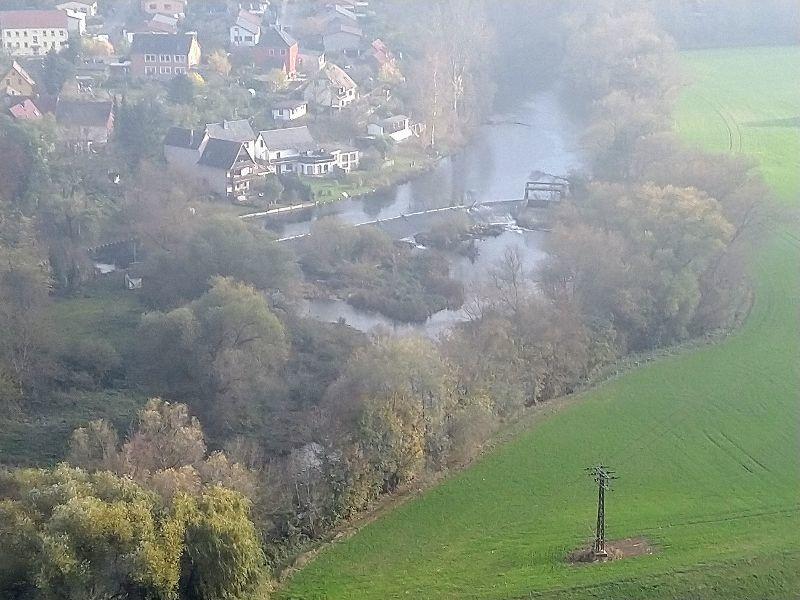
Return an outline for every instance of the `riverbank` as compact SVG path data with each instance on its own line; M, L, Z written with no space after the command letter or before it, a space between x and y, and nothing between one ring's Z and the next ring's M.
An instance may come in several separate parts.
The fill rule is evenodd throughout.
M472 225L503 224L504 231L498 236L475 240L475 250L467 254L454 252L448 254L451 276L464 286L469 300L490 282L490 273L510 246L517 252L529 273L544 257L543 244L545 233L526 229L548 229L541 218L533 218L521 209L521 199L532 171L566 174L583 168L578 131L561 108L554 90L535 94L506 112L495 116L477 130L469 145L453 155L438 158L424 170L419 170L402 182L378 192L313 206L290 216L270 218L268 225L279 239L296 239L307 235L316 220L333 215L350 226L371 223L393 239L412 241L417 234L441 227L450 228L458 217ZM304 314L326 322L345 322L362 331L380 327L402 335L410 333L433 337L467 317L463 310L438 311L423 323L402 323L369 311L360 311L341 300L311 298L303 307ZM449 207L462 205L467 197L475 209L454 215ZM517 217L524 217L526 228L514 227Z

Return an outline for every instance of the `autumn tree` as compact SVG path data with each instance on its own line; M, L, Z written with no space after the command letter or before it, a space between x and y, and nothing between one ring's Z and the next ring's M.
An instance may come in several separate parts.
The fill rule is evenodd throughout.
M330 389L326 402L330 413L370 461L384 491L392 491L398 484L413 478L428 466L441 465L446 459L449 445L446 423L457 401L451 369L429 342L414 338L390 339L380 340L375 346L355 354L341 377Z
M212 276L234 277L262 290L289 292L295 268L291 253L283 246L274 242L264 231L247 225L239 219L225 216L199 217L188 223L190 215L178 213L174 228L166 229L155 224L164 234L158 247L154 248L144 265L144 273L150 283L144 293L146 301L155 308L170 308L195 299L208 289Z
M262 294L251 287L230 279L217 277L213 279L211 289L196 301L167 313L150 313L144 316L138 331L137 363L140 380L156 393L164 393L189 402L203 413L216 430L233 427L240 432L256 426L263 416L265 400L271 384L284 363L287 353L284 327L270 309Z
M0 474L0 595L10 598L127 598L138 600L151 598L244 600L267 588L268 578L257 532L249 518L249 502L236 492L215 486L196 496L178 495L165 503L133 481L107 472L89 473L63 464L53 469L7 471Z
M117 431L104 420L95 420L75 430L70 439L68 459L71 464L92 471L108 470L122 476L127 476L168 500L180 493L197 495L210 486L220 485L238 491L251 500L257 497L256 474L248 468L228 458L222 451L208 452L203 431L198 420L190 414L185 404L175 404L152 398L140 411L133 430L120 446Z

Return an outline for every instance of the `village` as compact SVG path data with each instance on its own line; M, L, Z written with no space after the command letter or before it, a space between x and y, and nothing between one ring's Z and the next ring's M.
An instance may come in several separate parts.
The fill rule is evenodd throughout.
M425 137L425 122L412 116L398 91L403 88L402 56L370 32L375 20L367 1L299 2L284 23L280 8L265 2L192 2L188 0L147 0L103 4L89 0L64 2L47 9L0 10L0 38L5 58L0 53L0 110L18 122L53 122L59 139L73 152L100 155L128 142L116 131L120 109L136 100L159 104L164 114L155 131L162 142L157 158L176 179L190 183L207 196L244 206L266 208L308 202L324 202L368 192L393 183L432 163L436 157ZM212 110L196 109L211 97L217 101Z

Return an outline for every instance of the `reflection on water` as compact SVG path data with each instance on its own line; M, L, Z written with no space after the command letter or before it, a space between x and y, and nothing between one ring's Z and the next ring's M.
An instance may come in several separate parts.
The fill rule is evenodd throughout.
M404 238L429 229L439 220L451 218L450 212L397 219L400 215L460 204L468 191L471 201L486 202L521 198L530 173L535 170L564 175L581 167L578 149L578 131L561 109L553 92L542 92L512 112L494 116L475 136L470 146L455 156L443 159L435 168L407 183L360 200L345 200L316 210L304 221L284 225L280 235L286 237L308 233L312 221L333 213L347 223L359 224L376 220L396 219L376 225L397 239ZM542 232L508 231L497 237L477 241L478 255L475 260L454 255L451 264L453 276L464 282L468 290L476 289L488 279L488 270L500 261L507 247L516 246L528 273L542 257ZM465 311L440 311L423 324L399 324L381 315L356 310L343 301L314 301L303 304L302 312L324 321L335 322L341 318L355 328L366 331L380 325L399 334L416 333L435 336L454 323L466 318ZM477 222L512 222L513 205L504 204L472 212Z

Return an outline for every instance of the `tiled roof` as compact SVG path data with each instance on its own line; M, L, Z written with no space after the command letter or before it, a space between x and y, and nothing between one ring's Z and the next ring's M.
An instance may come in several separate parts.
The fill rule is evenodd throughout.
M11 66L8 72L2 78L11 73L11 71L16 71L20 77L28 83L29 85L33 86L37 85L33 79L21 65L17 62L13 61Z
M113 113L113 102L107 102L77 101L70 100L59 100L56 107L56 120L59 124L71 126L94 127L106 127L109 119Z
M192 34L141 33L140 33L135 33L131 49L131 54L159 54L182 55L188 55L194 38Z
M288 32L273 25L263 31L260 45L270 47L286 47L288 48L298 43Z
M332 84L338 87L346 89L355 89L357 86L351 77L340 67L332 63L327 63L321 72Z
M201 157L198 164L210 167L228 170L236 163L236 160L243 148L243 143L228 140L210 139L207 144Z
M359 37L363 37L363 31L359 27L347 25L339 22L332 22L326 30L325 35L331 35L339 33L347 33Z
M201 130L197 130L178 127L171 127L168 131L164 143L167 146L171 146L194 150L198 150L205 136L205 132Z
M225 121L218 123L207 124L206 129L210 138L240 142L250 142L256 139L256 135L252 128L247 120L243 120Z
M58 10L14 10L10 11L0 11L0 29L52 28L66 29L68 21L66 13Z
M23 101L10 107L9 111L15 118L23 120L37 119L41 117L42 115L31 99L27 98Z
M317 145L307 126L292 127L262 131L260 132L267 148L273 150L291 149L302 152L316 149Z
M249 31L255 33L260 30L261 22L261 18L246 10L240 10L237 18L236 25Z
M295 109L305 105L307 105L307 101L300 99L288 99L284 100L280 100L272 103L272 109Z

